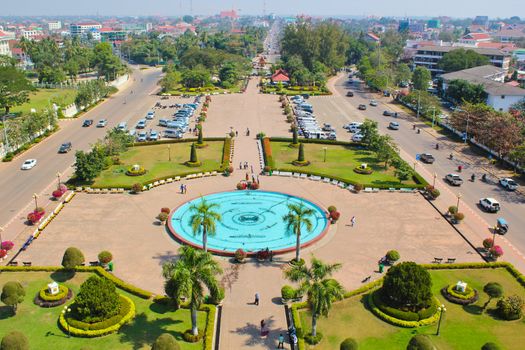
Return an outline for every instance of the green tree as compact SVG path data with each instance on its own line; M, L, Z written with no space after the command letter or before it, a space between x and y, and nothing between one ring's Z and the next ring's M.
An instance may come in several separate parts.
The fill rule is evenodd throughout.
M195 88L209 86L211 83L211 76L209 72L204 67L200 66L195 68L190 70L190 69L183 71L181 81L184 86L188 88Z
M214 209L218 209L221 206L217 203L208 202L205 198L201 198L200 203L196 204L192 204L189 209L191 214L189 222L192 228L193 234L195 235L202 232L203 240L203 248L206 253L207 251L207 238L208 234L214 235L216 232L216 222L220 222L222 218L221 214Z
M80 320L86 322L100 322L118 314L120 312L121 304L119 295L113 282L106 278L93 275L83 282L73 304L75 316Z
M198 135L197 144L199 145L203 145L204 143L203 139L203 135L202 126L199 128L198 129Z
M151 349L152 350L180 350L180 346L172 335L168 333L163 333L156 339Z
M94 64L97 69L99 76L104 77L106 81L113 79L115 79L118 75L124 71L124 67L117 56L114 55L112 49L111 44L106 42L102 42L95 45L93 52L93 60Z
M0 298L3 303L8 306L12 306L13 314L16 314L18 304L22 303L24 299L25 295L25 291L23 287L19 282L14 281L10 281L3 285L2 292Z
M446 95L450 98L458 103L462 104L466 102L476 104L486 102L487 94L482 84L473 84L467 81L463 80L454 80L449 82L447 86Z
M305 206L305 205L302 201L298 204L288 204L288 213L282 217L282 219L286 225L288 231L291 231L296 237L296 253L295 262L298 263L300 262L300 241L302 229L303 225L307 231L311 231L313 227L312 220L311 218L314 214L314 210Z
M497 309L500 316L501 317L506 320L516 320L521 318L523 314L523 309L525 304L523 300L520 296L516 295L512 295L505 298L498 300L497 305Z
M177 71L173 71L171 72L167 72L165 76L161 79L160 83L163 92L169 92L175 90L179 85L181 81L182 77L181 78L181 73Z
M76 160L74 165L75 169L75 176L78 180L90 182L97 177L103 167L103 164L100 158L94 151L88 152L81 151L77 151L75 154Z
M12 331L4 336L0 344L0 350L30 350L28 338L22 333L18 331Z
M198 158L195 143L192 143L191 146L190 153L190 157L189 162L193 164L197 164L198 162Z
M352 338L346 338L340 345L340 350L357 350L358 348L358 344L356 340Z
M369 145L371 144L377 139L378 135L378 123L375 121L366 118L360 128L360 132L363 136L362 142L365 144Z
M326 264L320 260L313 257L309 268L304 264L295 264L285 271L285 277L293 282L300 283L298 291L301 294L305 293L307 296L307 300L312 316L311 327L313 328L311 333L313 337L317 337L317 319L321 316L327 317L334 301L343 299L344 294L344 290L340 283L336 280L331 278L332 274L341 268L341 264Z
M489 282L483 287L483 291L489 296L489 298L483 307L483 310L485 310L492 300L492 299L497 298L501 298L503 295L504 290L502 285L496 282Z
M170 298L175 299L177 304L180 297L185 297L189 302L188 306L191 312L192 334L198 336L197 319L197 311L204 300L204 290L205 286L209 290L219 290L218 283L216 277L223 272L217 262L213 260L213 256L205 251L197 250L189 246L182 246L179 250L179 258L171 262L167 262L163 264L163 276L166 280L165 286L176 286L176 288L165 288L166 293Z
M396 65L395 76L395 80L396 84L399 84L403 82L407 83L412 80L412 76L413 74L408 65L404 63L403 63Z
M304 144L302 143L299 144L298 157L298 162L305 162Z
M413 77L412 77L414 89L422 91L426 91L427 90L429 86L428 84L431 80L431 73L427 68L423 67L416 67L416 68L413 73Z
M219 78L221 81L222 86L226 88L232 87L237 81L240 77L236 64L232 62L227 62L220 68L219 73Z
M429 306L432 298L432 280L428 271L424 268L413 262L403 262L390 268L385 276L381 290L381 295L384 302L393 307L398 308L404 307L416 311Z
M377 157L379 161L385 162L385 168L387 168L393 159L398 155L399 149L397 145L393 139L390 135L378 135L374 140L370 146L370 149L375 152Z
M411 338L408 345L406 349L409 350L436 350L436 348L428 336L423 334L417 334Z
M525 142L520 145L516 147L510 152L509 157L511 161L516 162L516 166L520 166L525 163Z
M73 269L78 266L81 266L85 261L84 255L83 254L78 248L74 247L71 247L67 248L63 256L62 262L62 266L66 269Z
M452 72L472 68L478 66L491 64L488 58L470 49L458 48L444 54L438 65L442 69L446 72Z
M8 114L11 108L25 103L29 101L29 92L35 89L34 88L30 81L26 78L24 73L15 67L8 65L0 65L0 108L5 109L5 113Z
M295 125L292 129L292 143L293 145L297 145L299 143L298 140L298 131L296 126Z
M187 15L183 16L183 21L189 24L193 23L194 19L193 16Z

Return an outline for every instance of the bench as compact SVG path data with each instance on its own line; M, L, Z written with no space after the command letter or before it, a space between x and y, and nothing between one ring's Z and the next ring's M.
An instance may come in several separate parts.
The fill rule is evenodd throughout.
M98 266L99 264L99 262L97 261L91 261L89 262L90 266Z
M448 258L447 261L447 263L455 263L456 259L457 258Z
M12 261L7 264L9 266L18 266L18 262L16 261Z
M32 262L23 262L23 266L30 267L28 266L32 266Z
M441 263L443 260L443 258L438 258L434 257L434 259L433 263L441 264Z

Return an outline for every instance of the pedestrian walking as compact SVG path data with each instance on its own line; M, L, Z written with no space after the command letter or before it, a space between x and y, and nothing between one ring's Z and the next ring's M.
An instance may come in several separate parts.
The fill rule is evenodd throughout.
M239 164L239 169L242 169L242 160Z
M279 342L278 345L277 349L284 349L284 337L282 333L280 335L279 333L278 342Z
M255 293L255 298L254 305L257 305L258 307L259 303L260 297L258 292Z
M253 183L257 182L255 181L255 177L252 173L252 183Z
M235 131L236 137L238 137L238 131Z
M254 173L253 165L251 165L251 172Z
M180 193L183 194L184 194L184 186L182 183L180 186Z
M259 175L256 176L257 184L260 184L259 177Z
M356 220L355 216L352 216L351 221L351 227L354 227L355 223L356 225Z
M187 185L184 185L184 194L188 193L187 192Z

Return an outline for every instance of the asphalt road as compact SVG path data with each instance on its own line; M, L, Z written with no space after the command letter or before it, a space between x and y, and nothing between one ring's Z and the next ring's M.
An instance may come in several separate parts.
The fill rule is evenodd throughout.
M374 120L378 122L380 132L391 135L399 146L405 159L414 159L416 154L431 153L437 160L431 165L417 162L416 169L432 182L433 174L437 174L436 181L443 181L447 173L456 173L458 165L462 165L463 169L461 175L465 183L460 187L454 187L444 184L455 194L461 193L461 206L468 205L475 213L480 215L489 225L495 225L497 217L504 217L509 224L510 229L506 237L520 252L525 252L525 197L518 193L506 191L499 186L496 178L489 178L488 183L483 183L480 179L485 170L475 165L456 159L450 161L449 156L457 145L444 136L435 137L425 131L431 128L421 123L417 123L416 119L402 112L398 118L381 116L384 110L392 110L392 107L379 100L379 104L376 108L369 105L370 99L377 98L377 94L371 94L365 91L355 90L353 86L349 85L347 77L344 76L335 82L335 87L338 93L331 96L313 98L309 100L314 107L314 111L320 125L325 122L331 124L337 131L338 140L349 141L352 134L341 127L351 121L362 121L366 118ZM484 197L492 197L499 201L502 209L497 215L483 212L478 206L479 199ZM396 131L388 129L388 124L392 121L397 121L400 125L400 129ZM354 97L345 97L349 87L355 92ZM367 104L367 110L361 111L357 109L359 104ZM414 123L424 131L419 134L413 129ZM470 176L473 172L478 176L475 182L470 182ZM437 142L440 146L439 150L434 149Z
M152 108L158 97L150 96L157 88L157 83L161 74L159 69L150 68L144 70L134 69L130 79L119 92L80 117L76 119L60 121L60 130L31 149L27 151L9 163L0 163L0 226L4 226L15 220L24 220L21 216L14 218L17 214L25 214L20 212L31 202L33 193L37 193L42 198L46 198L56 187L51 184L57 182L57 172L64 174L61 180L65 181L72 171L76 150L86 150L98 139L103 138L109 128L113 127L124 121L128 121L128 126L132 126L137 120L143 118L148 110ZM104 128L97 128L93 125L86 128L81 126L84 119L93 119L95 125L98 119L108 118L108 125ZM26 159L37 158L37 164L33 169L25 171L20 170L21 165ZM66 154L61 154L57 152L60 145L66 141L72 142L73 150Z

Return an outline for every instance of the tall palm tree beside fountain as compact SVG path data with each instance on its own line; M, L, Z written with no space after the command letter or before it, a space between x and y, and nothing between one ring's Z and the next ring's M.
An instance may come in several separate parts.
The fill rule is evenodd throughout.
M314 214L314 210L305 206L303 202L299 204L288 204L287 206L289 210L288 214L284 215L282 218L286 225L288 230L291 230L296 236L296 256L295 261L298 262L300 261L300 245L301 229L303 225L307 231L311 231L313 227L310 217Z
M177 305L182 297L188 298L189 306L191 313L191 320L192 326L191 333L198 336L197 319L197 311L204 300L204 288L208 289L212 295L219 291L219 285L217 281L216 276L222 272L221 268L209 253L201 251L189 246L182 246L179 250L180 257L176 260L167 262L163 264L163 276L166 280L165 285L165 291L168 296L173 299Z
M190 218L190 223L194 235L198 234L202 229L203 243L203 248L206 253L207 251L207 237L208 233L213 235L216 231L216 222L222 220L221 214L213 209L221 207L216 203L211 203L207 201L202 197L200 203L191 205L189 209L192 214Z

